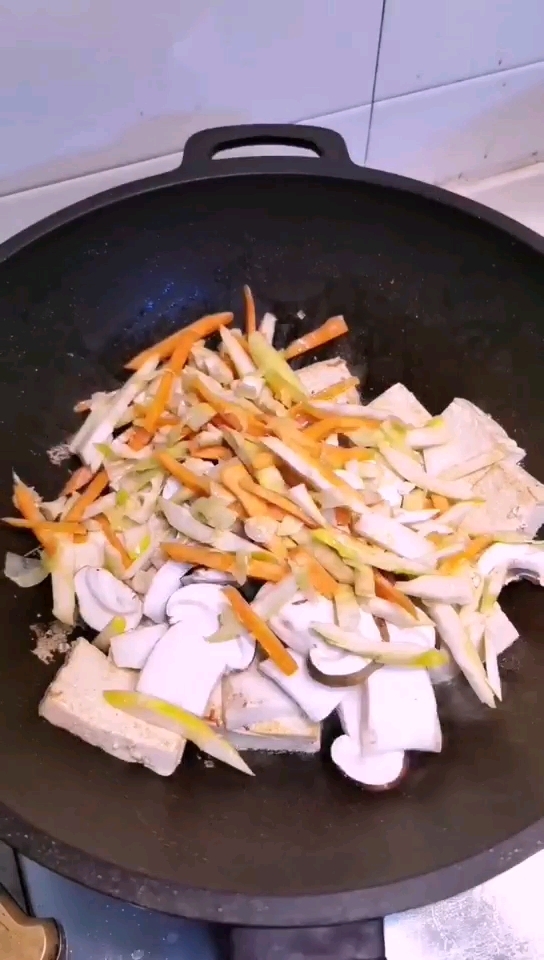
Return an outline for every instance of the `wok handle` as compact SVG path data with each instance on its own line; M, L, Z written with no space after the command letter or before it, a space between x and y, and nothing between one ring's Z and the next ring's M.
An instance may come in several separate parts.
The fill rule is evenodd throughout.
M233 928L230 937L230 960L305 960L386 960L383 927L383 920L378 919L328 927L302 928Z
M192 135L185 144L180 173L189 173L200 176L254 172L301 172L310 165L314 172L326 172L325 167L334 170L350 168L355 166L351 160L345 142L339 133L323 127L289 124L278 124L270 123L218 127L200 131ZM317 157L283 156L257 156L213 159L215 154L222 150L245 146L253 146L270 145L306 148L314 152Z
M5 889L0 884L0 960L61 960L65 956L64 949L64 939L62 931L53 920L43 920L30 917L22 911Z

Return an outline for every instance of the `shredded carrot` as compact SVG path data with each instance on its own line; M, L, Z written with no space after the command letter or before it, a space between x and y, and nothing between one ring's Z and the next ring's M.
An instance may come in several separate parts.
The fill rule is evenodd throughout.
M190 446L190 452L197 458L205 460L227 460L232 458L232 454L230 450L225 447L219 446L202 447L200 448Z
M276 465L276 461L272 453L265 451L259 451L252 460L252 468L255 470L265 469Z
M378 431L382 425L377 421L373 421L369 419L345 417L331 417L328 415L323 419L319 419L314 423L303 431L306 438L311 439L316 442L323 440L334 433L340 433L348 436L361 428L367 429L370 431Z
M391 581L380 572L374 569L374 583L376 596L393 603L407 611L412 616L417 618L417 610L410 598L399 591Z
M32 523L28 520L24 519L6 517L1 520L11 526L19 528L31 529L39 533L78 534L83 535L87 533L86 529L83 524L74 522L58 521L49 521L43 520L36 523Z
M298 519L307 526L315 527L316 523L301 510L298 506L285 496L271 490L269 490L259 485L248 476L246 476L239 482L242 489L265 501L269 504L280 509L285 513Z
M132 431L128 443L129 447L136 452L141 450L149 444L152 438L149 432L141 426L135 426Z
M210 495L210 481L206 476L202 476L195 473L174 459L171 455L166 452L160 451L155 451L155 457L162 467L183 485L196 492L203 492L207 495Z
M289 652L272 631L268 625L253 609L235 588L231 586L223 587L223 592L236 616L242 625L255 639L282 673L288 676L293 675L298 669L298 665Z
M317 329L297 339L290 344L284 352L284 358L289 360L299 356L304 353L315 349L348 332L348 327L343 316L339 315L328 319Z
M233 573L236 562L234 555L220 553L203 547L197 547L176 542L167 542L162 544L162 551L172 559L177 561L205 567L223 572ZM247 568L248 576L259 580L277 582L284 578L290 572L286 566L266 561L250 559Z
M34 494L23 482L17 481L14 488L13 497L13 503L26 520L27 520L35 527L45 521L39 508ZM53 555L56 549L55 538L44 532L36 535L49 555Z
M221 326L226 326L233 322L233 312L222 312L217 314L206 315L190 325L178 331L156 344L141 352L125 365L127 369L138 370L151 356L157 356L161 360L166 359L172 355L180 339L191 330L195 340L202 339L215 331Z
M78 534L74 535L73 540L75 544L80 544L86 542L88 538L88 533L84 533L86 534Z
M254 298L251 289L248 285L244 285L243 291L244 293L246 316L246 334L248 336L256 331L256 312Z
M270 417L268 420L268 430L288 445L293 442L305 448L315 456L319 456L321 449L320 445L311 437L307 435L307 430L300 430L293 421L286 418L278 418Z
M298 549L290 555L290 560L297 566L302 568L307 573L310 584L315 591L326 598L332 600L336 591L338 590L338 583L326 569L320 564L318 560L305 550Z
M225 399L216 393L196 374L191 380L191 385L202 398L206 402L219 414L224 424L238 431L245 433L249 432L250 423L253 422L255 429L258 425L247 411L230 401Z
M74 472L69 478L61 491L60 496L67 496L78 491L92 479L93 474L89 467L85 466L82 466L77 469Z
M473 562L478 559L482 552L494 543L493 537L481 534L473 537L466 548L453 556L445 558L438 566L438 572L441 574L450 575L462 570L467 562Z
M430 498L433 508L438 510L442 513L449 509L450 505L449 500L445 497L441 495L437 494L431 494Z
M347 463L354 461L368 461L374 459L375 454L373 450L355 447L344 448L338 447L328 444L324 444L320 449L321 459L325 460L327 464L335 469L343 468Z
M105 470L100 470L94 477L85 490L77 499L71 507L64 518L64 520L77 522L82 520L86 510L100 495L109 483L109 477Z
M335 521L337 526L349 526L351 521L351 511L346 507L335 507Z
M248 477L245 467L239 461L236 460L226 465L221 472L221 478L224 486L238 499L248 517L264 516L269 515L276 519L281 520L284 516L283 512L278 516L274 516L263 501L252 494L244 490L241 485L241 480Z
M110 544L120 555L124 567L128 569L131 565L133 561L125 546L112 528L108 519L103 515L98 515L96 518L106 538Z

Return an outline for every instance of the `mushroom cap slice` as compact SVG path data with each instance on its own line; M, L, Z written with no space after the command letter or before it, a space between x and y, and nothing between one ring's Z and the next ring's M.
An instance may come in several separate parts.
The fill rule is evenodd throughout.
M375 668L375 664L370 664L368 660L356 655L349 654L331 657L329 653L317 646L309 650L306 664L309 675L312 679L325 686L333 688L343 688L355 686L362 683Z
M403 751L393 751L376 755L366 755L360 751L357 741L345 734L334 740L331 749L331 758L337 767L349 778L369 789L378 791L391 789L397 786L406 774L408 767L406 755Z
M124 617L126 628L131 629L137 628L142 616L142 603L135 592L125 583L115 577L106 569L91 567L82 567L76 574L74 579L75 589L81 617L91 628L99 631L103 630L114 617Z
M166 632L168 628L166 624L153 624L125 632L112 637L110 644L110 650L113 661L117 667L138 670L142 669L156 644Z
M197 631L206 641L218 628L220 615L227 605L221 584L209 582L184 584L171 596L167 604L166 613L171 624L189 621ZM255 640L240 627L240 633L236 638L220 643L208 645L222 648L221 655L226 658L226 665L229 669L238 670L246 669L252 662L255 652ZM210 630L208 626L213 622L214 626ZM203 619L199 622L199 613Z
M341 701L343 693L342 689L334 689L326 687L312 679L308 672L304 658L294 651L292 655L298 666L298 670L293 674L287 677L269 658L259 665L259 669L268 677L278 684L299 706L305 715L315 722L319 722L332 713Z
M155 574L145 595L143 605L143 614L156 623L166 622L166 605L173 593L179 588L182 578L190 569L190 565L167 560Z

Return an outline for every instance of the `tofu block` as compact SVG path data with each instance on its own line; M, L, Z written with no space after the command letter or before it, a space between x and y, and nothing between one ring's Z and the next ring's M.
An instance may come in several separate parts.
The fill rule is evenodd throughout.
M333 358L311 364L296 371L299 378L306 390L312 395L351 377L352 375L346 362L340 358ZM338 398L339 403L360 403L359 393L356 388L352 387Z
M493 466L475 483L473 488L474 498L485 500L484 504L473 508L461 523L460 529L471 534L493 531L515 531L524 533L533 538L544 521L544 485L535 479L517 464L505 460Z
M451 468L456 467L471 459L495 452L503 452L505 460L514 464L519 463L526 454L497 422L482 410L466 399L455 398L441 415L445 421L451 437L450 441L435 447L427 448L424 453L426 471L436 476L441 475Z
M237 749L251 749L281 752L316 753L320 748L320 725L308 720L293 701L272 681L260 673L255 665L243 672L231 674L223 679L223 714L226 736Z
M118 668L101 651L81 637L76 643L43 697L39 709L39 714L54 725L64 729L85 741L126 762L140 763L162 776L168 776L174 772L182 757L186 741L183 737L130 716L109 706L101 696L107 689L134 690L137 675L132 671Z
M432 416L419 401L412 392L399 382L390 387L367 405L369 409L386 413L390 416L396 418L413 427L422 427Z

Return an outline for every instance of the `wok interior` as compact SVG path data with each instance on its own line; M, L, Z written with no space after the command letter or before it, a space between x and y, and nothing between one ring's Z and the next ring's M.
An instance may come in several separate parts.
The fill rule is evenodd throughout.
M267 177L181 186L128 199L55 231L0 266L0 437L4 456L0 485L3 515L10 513L10 467L47 497L56 494L70 466L52 467L46 452L75 429L74 403L95 390L114 386L125 358L203 312L234 308L242 315L242 284L252 285L260 311L271 309L279 318L277 346L341 311L347 318L351 335L312 359L340 353L363 380L367 398L400 379L435 414L456 395L467 397L495 417L528 452L527 468L544 481L543 301L542 260L532 251L492 227L433 202L381 188L329 181ZM255 756L253 781L220 766L209 771L198 758L188 759L170 780L117 761L39 720L36 705L54 671L31 655L30 624L51 619L49 586L23 592L4 579L0 584L0 801L45 834L126 870L185 886L257 895L296 895L365 889L429 872L467 858L508 838L541 817L544 806L544 697L539 696L544 678L544 593L526 584L508 588L505 607L524 637L503 660L504 701L495 712L482 707L464 685L441 693L446 746L440 756L414 758L410 777L396 794L366 795L319 758ZM24 535L1 529L0 550L27 548Z

